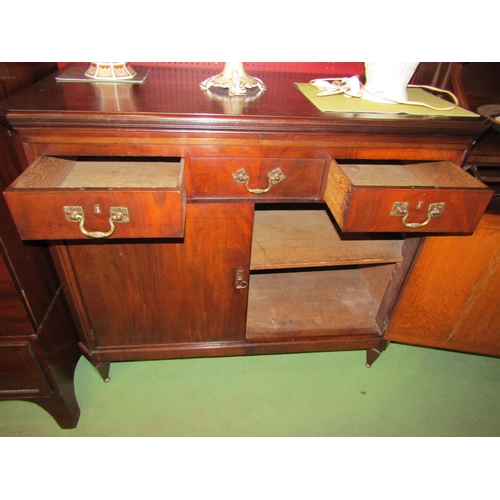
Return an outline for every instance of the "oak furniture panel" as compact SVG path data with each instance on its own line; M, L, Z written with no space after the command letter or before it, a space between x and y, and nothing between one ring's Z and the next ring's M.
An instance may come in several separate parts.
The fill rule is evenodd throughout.
M413 270L403 291L401 299L386 335L387 339L402 342L468 352L500 356L500 311L498 299L498 288L500 281L500 217L496 214L485 214L473 235L467 237L455 236L436 236L425 240Z

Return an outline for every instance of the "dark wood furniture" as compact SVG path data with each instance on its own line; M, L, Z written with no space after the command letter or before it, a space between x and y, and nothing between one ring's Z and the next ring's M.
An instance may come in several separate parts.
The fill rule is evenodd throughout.
M476 177L494 190L494 194L489 207L490 211L500 214L500 131L490 126L475 142L463 165L470 170ZM471 110L475 111L486 105L500 105L500 90L498 83L500 76L500 62L484 62L480 63L468 63L463 65L462 72L462 78L463 84L467 91L469 105Z
M426 276L437 276L435 252L443 259L448 251L468 242L491 197L491 191L459 167L473 142L485 129L484 120L475 118L320 113L293 85L318 75L259 73L269 89L262 94L230 99L222 92L204 93L198 87L212 72L190 69L152 68L145 84L60 83L51 76L0 105L26 170L5 193L21 236L27 241L47 240L79 331L81 350L107 380L111 361L357 349L366 349L369 366L398 334L424 345L433 345L433 328L421 328L424 319L434 317L434 304L415 310L414 298L426 292ZM485 352L465 340L459 347L470 352Z
M0 400L18 399L34 402L48 411L64 429L76 426L80 412L76 400L73 385L73 375L76 363L81 355L78 349L78 337L47 246L42 243L23 244L19 236L3 196L0 203ZM0 63L0 99L5 98L56 70L56 63ZM22 171L17 155L11 143L11 130L0 125L0 184L2 191L10 185Z

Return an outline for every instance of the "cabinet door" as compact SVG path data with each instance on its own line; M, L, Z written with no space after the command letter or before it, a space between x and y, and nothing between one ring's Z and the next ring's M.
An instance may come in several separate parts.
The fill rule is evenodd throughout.
M428 237L424 242L395 310L386 336L388 340L420 345L481 354L500 356L500 298L497 290L500 279L500 215L485 214L482 218L476 231L470 236L456 236Z
M158 350L158 345L200 343L216 341L244 340L247 297L247 290L234 288L237 269L242 268L244 275L248 276L253 218L253 203L188 203L184 238L171 240L126 240L87 244L73 243L66 246L74 275L73 300L79 305L80 316L86 315L91 332L86 332L88 350L112 348L122 348L123 353L132 346L136 351ZM146 357L136 353L135 358Z

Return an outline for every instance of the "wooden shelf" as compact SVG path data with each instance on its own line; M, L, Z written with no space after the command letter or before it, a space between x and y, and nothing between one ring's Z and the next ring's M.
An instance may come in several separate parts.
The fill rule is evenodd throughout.
M375 319L379 305L372 295L361 269L338 269L325 271L291 272L252 275L250 279L246 339L261 340L276 338L296 338L356 334L379 334Z
M333 266L343 266L355 264L368 264L401 262L403 241L399 239L380 239L358 234L341 236L326 211L326 210L264 210L255 212L254 229L252 247L251 270L257 270Z
M477 167L477 174L476 178L482 182L487 183L485 184L491 183L495 183L500 182L500 169L497 164L497 166L488 168L489 167Z

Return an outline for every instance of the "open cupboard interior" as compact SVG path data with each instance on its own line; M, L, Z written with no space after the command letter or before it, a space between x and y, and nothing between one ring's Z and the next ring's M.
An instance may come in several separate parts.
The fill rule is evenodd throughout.
M402 250L404 241L398 234L394 237L372 236L365 234L342 234L325 204L275 208L271 205L257 205L255 212L250 270L247 328L247 338L256 340L330 336L352 334L372 334L381 335L382 326L377 324L376 319L389 282L398 264L403 262Z

